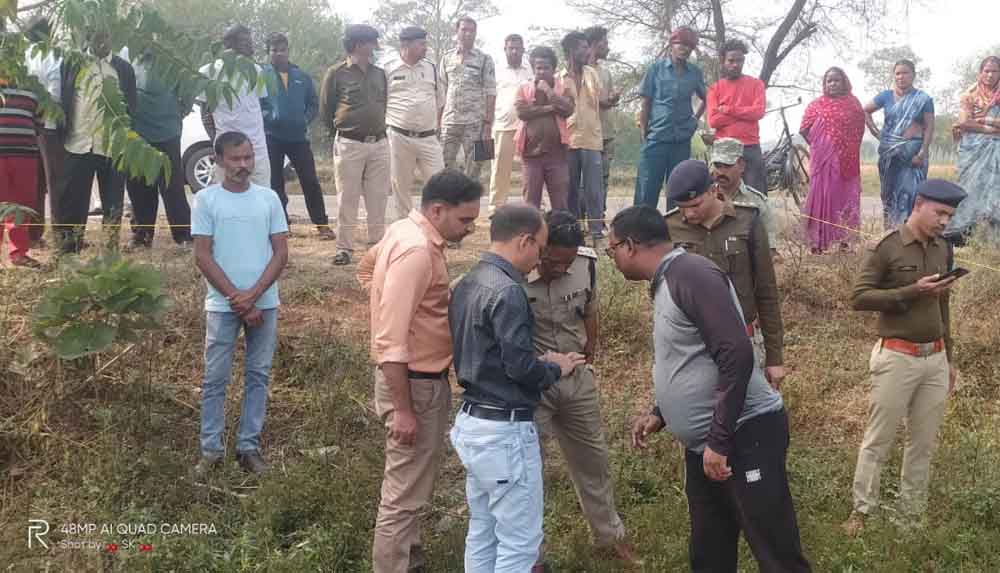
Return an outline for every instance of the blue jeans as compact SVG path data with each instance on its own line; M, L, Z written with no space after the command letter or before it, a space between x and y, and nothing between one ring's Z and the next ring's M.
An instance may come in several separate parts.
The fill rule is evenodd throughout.
M604 222L606 198L606 190L604 186L602 152L598 150L578 149L569 149L569 160L570 184L568 202L568 209L581 219L589 219L589 228L592 236L596 238L603 237L604 233ZM581 181L583 188L583 194L581 198L580 194Z
M201 441L202 454L214 456L224 454L223 436L225 423L224 406L226 395L226 387L230 381L234 354L240 330L245 328L245 382L244 395L237 438L237 453L254 452L258 450L260 433L265 419L270 370L277 340L277 309L263 310L263 323L257 327L246 327L238 315L228 312L206 312L205 369L202 396Z
M526 573L535 564L543 537L543 500L542 465L538 437L534 422L489 421L472 417L459 411L450 434L452 442L466 470L466 491L469 508L469 528L467 533L464 564L466 573Z
M641 149L637 173L634 200L635 205L646 205L657 208L661 190L673 169L681 162L690 158L691 148L690 140L680 143L667 143L647 139ZM668 198L666 210L673 208Z

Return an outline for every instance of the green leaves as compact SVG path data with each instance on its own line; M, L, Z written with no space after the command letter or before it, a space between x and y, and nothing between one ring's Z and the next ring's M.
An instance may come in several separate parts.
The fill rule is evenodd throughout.
M105 351L117 342L136 342L143 331L159 327L159 320L167 308L167 297L161 293L162 279L161 273L151 266L133 262L116 254L109 254L72 269L68 274L47 288L35 310L34 335L45 343L61 358L69 360Z

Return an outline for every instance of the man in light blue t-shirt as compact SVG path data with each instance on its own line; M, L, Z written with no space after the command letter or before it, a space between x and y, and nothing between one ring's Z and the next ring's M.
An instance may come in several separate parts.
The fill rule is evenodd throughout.
M194 470L196 479L203 479L223 459L224 405L236 344L241 328L245 328L246 352L245 395L237 437L236 459L246 471L259 475L268 469L259 452L259 436L264 422L270 370L277 339L278 278L287 262L287 223L280 200L273 191L249 182L254 169L254 149L247 136L236 131L219 134L215 141L215 160L224 176L223 182L203 189L196 196L191 219L196 265L207 281L205 370L202 397L201 458Z

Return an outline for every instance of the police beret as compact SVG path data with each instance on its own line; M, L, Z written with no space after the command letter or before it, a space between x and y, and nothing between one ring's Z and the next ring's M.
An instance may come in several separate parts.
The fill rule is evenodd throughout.
M364 24L353 24L347 26L344 31L344 37L349 40L361 42L377 40L379 37L379 32L372 27Z
M667 184L667 197L673 202L680 202L692 200L707 191L712 185L713 181L707 165L703 162L689 159L678 164L669 176Z
M407 26L401 30L398 37L399 41L407 41L418 40L427 38L427 31L417 26Z
M966 192L958 185L948 181L940 179L929 179L920 184L917 190L917 195L929 200L955 207L967 196Z

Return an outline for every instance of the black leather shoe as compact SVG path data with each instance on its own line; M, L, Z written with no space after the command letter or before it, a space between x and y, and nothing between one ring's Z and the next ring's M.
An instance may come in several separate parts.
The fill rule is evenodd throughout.
M252 451L253 452L238 453L236 457L239 464L245 471L259 476L263 474L267 471L268 467L258 452Z
M192 471L193 477L196 481L200 482L205 481L210 474L221 465L222 459L223 459L221 455L202 455L199 461L194 467Z

